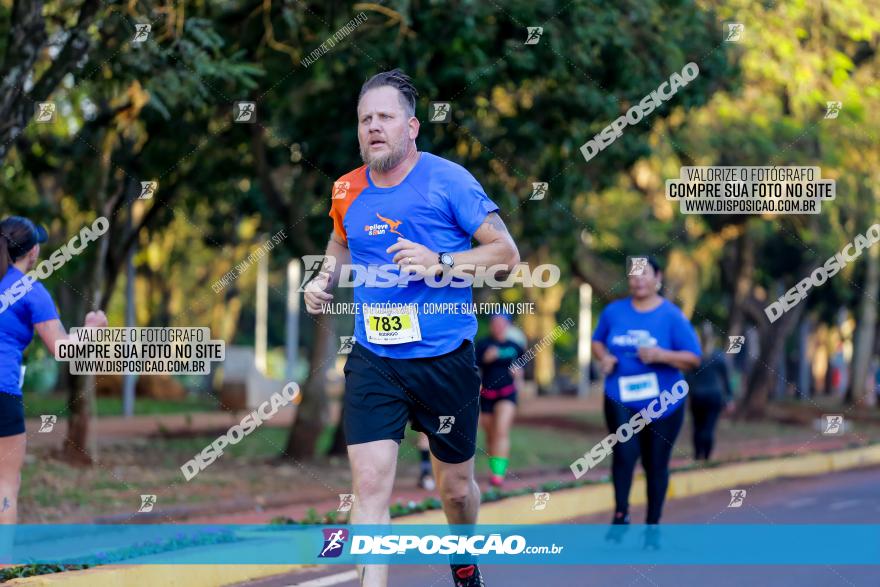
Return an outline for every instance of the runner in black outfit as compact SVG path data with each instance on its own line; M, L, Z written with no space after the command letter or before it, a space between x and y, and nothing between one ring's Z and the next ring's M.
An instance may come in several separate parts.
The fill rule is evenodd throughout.
M510 444L510 431L515 415L517 400L517 390L522 387L523 373L521 369L511 369L512 364L521 357L525 350L506 337L511 319L506 315L499 314L493 316L490 323L490 337L477 342L475 353L482 377L480 421L486 433L491 474L490 485L494 487L502 486L509 462Z
M686 376L689 387L690 407L693 419L694 460L708 460L712 451L716 424L722 411L733 407L731 390L725 356L716 346L714 335L704 330L703 337L703 360L700 367Z

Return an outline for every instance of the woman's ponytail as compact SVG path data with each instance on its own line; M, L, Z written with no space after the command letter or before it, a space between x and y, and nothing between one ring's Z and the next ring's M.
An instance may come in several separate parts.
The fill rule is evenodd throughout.
M0 222L0 279L7 274L10 265L30 250L36 243L46 239L40 237L40 233L33 222L24 217L10 216ZM44 237L45 233L44 229L39 229Z

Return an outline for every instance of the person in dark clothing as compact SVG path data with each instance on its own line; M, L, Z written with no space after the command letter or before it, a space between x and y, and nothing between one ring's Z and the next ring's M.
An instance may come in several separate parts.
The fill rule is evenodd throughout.
M726 409L732 407L732 396L725 354L718 349L715 336L704 329L703 336L703 359L699 368L691 372L685 377L689 386L690 408L693 419L694 460L709 460L714 443L715 430L719 416Z
M490 337L476 343L475 353L481 373L482 383L480 402L481 413L480 422L486 434L491 474L490 485L497 488L502 486L508 466L510 449L510 432L514 419L517 401L517 390L522 387L523 379L522 369L513 365L525 352L523 348L506 337L510 322L510 316L498 314L492 317L490 324Z

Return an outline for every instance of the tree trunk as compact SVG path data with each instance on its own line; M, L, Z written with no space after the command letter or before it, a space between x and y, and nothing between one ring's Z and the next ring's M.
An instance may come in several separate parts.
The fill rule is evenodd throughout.
M530 344L537 343L553 331L559 323L557 314L567 287L561 282L547 288L532 287L523 289L529 302L534 302L535 314L526 314L523 318L524 331ZM536 354L534 360L534 378L539 388L545 390L552 388L555 378L555 357L553 353L554 341L548 338L548 345ZM543 246L529 260L529 266L534 267L551 261L549 247Z
M70 391L68 402L70 416L68 430L63 449L64 456L71 462L83 464L91 464L98 459L97 452L97 440L94 434L94 420L96 416L96 400L95 396L96 376L92 374L74 377L74 384ZM109 239L105 237L98 241L98 249L95 261L91 266L91 273L85 293L87 302L86 311L103 309L102 285L104 280L103 269L107 254Z
M732 336L744 334L744 305L751 292L755 264L754 255L754 242L745 229L736 241L736 267L734 275L734 294L728 324L728 334Z
M332 315L321 314L316 317L315 335L310 358L311 371L302 391L302 402L298 405L297 416L292 424L285 451L287 457L299 460L312 460L315 456L317 440L329 421L328 402L326 392L327 372L333 366L336 350L335 324Z
M758 419L766 415L766 407L769 399L778 382L780 375L777 369L781 362L786 341L800 320L806 306L806 300L803 300L774 323L770 325L765 322L758 322L761 354L747 378L746 394L743 404L743 415L748 419Z
M93 420L96 416L95 375L75 376L68 400L68 407L70 415L67 435L62 449L65 458L71 463L90 464L97 460L97 442L94 432ZM96 191L95 209L99 210L111 222L110 231L97 241L95 256L88 266L90 273L87 277L83 295L87 312L105 308L106 299L103 295L105 272L109 251L109 244L113 230L112 222L115 217L112 213L113 200L122 193L129 184L127 179L121 182L115 198L108 198L108 190L111 172L110 154L102 159L101 170L102 175L99 187Z
M347 445L345 437L343 424L344 420L344 409L340 411L339 422L335 431L333 440L328 452L328 456L345 456L347 453Z
M867 249L867 268L864 287L860 303L859 316L854 337L854 351L852 365L852 373L846 398L847 403L855 404L860 407L864 407L868 400L867 396L873 392L873 377L870 387L865 385L875 344L874 338L877 324L877 298L880 287L880 252L875 246Z

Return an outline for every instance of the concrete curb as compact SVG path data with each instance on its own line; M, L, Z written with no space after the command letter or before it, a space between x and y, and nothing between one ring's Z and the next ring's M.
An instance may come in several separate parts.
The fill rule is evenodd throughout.
M132 587L163 585L174 587L216 587L270 576L315 566L308 565L118 565L78 571L11 580L8 585L83 587L110 587L123 584ZM855 449L770 459L675 473L670 480L668 499L674 499L692 496L719 490L748 488L751 484L784 477L803 477L880 464L880 444ZM609 483L554 491L545 510L533 511L534 497L525 495L481 505L479 524L542 524L557 523L572 518L613 510L613 490ZM397 518L394 523L413 524L445 524L445 516L439 510ZM643 477L634 481L631 504L645 503L645 489Z

